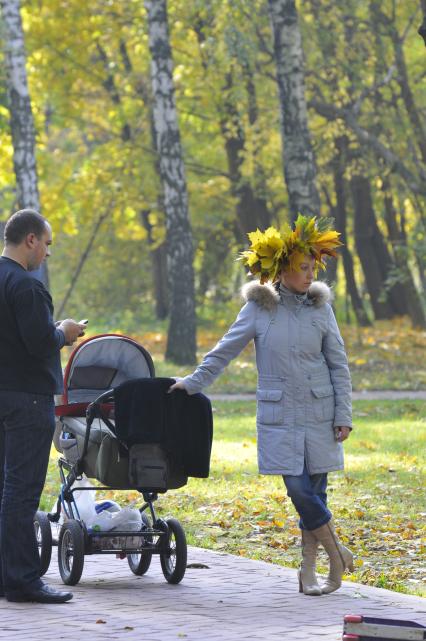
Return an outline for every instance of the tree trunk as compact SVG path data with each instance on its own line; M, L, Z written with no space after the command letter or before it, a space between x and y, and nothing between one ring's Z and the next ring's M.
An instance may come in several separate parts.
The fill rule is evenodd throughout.
M113 103L117 106L121 108L122 102L121 97L117 89L113 73L111 71L111 64L109 59L105 50L98 40L96 47L101 61L104 67L106 77L102 84L109 95ZM123 122L121 129L121 137L124 143L132 140L132 131L129 122Z
M245 145L245 136L238 109L232 97L233 81L232 73L228 72L226 76L226 83L223 89L225 96L223 104L224 113L222 115L220 124L222 133L224 138L232 193L237 202L236 207L238 234L237 240L247 244L247 233L255 230L259 226L263 228L270 218L265 199L258 199L254 192L249 180L242 175L242 166L244 161Z
M426 0L420 0L420 4L423 16L423 20L420 26L419 27L418 32L422 37L425 45L426 47Z
M3 35L4 39L8 104L10 116L14 171L16 177L17 199L18 209L30 208L40 212L40 205L35 153L35 131L26 71L26 56L19 0L0 0L3 22ZM38 270L30 273L48 286L48 277L47 266L45 261Z
M415 102L414 96L410 85L403 47L403 43L393 23L389 27L390 36L392 40L394 48L395 60L398 72L398 81L400 88L403 101L414 132L416 141L421 155L422 160L426 165L426 129L424 125L424 121Z
M259 156L261 145L258 118L259 112L258 108L256 87L253 75L253 71L249 64L247 63L243 65L243 71L248 100L248 110L249 122L259 136L257 136L257 142L253 150L254 164L253 186L254 196L260 228L265 229L271 225L271 214L267 202L267 183L265 171L259 160Z
M156 146L159 157L160 173L164 191L164 203L166 215L167 243L168 259L167 263L170 289L170 320L166 352L166 357L178 364L194 364L196 360L196 327L192 236L188 214L188 200L185 173L176 108L172 73L173 65L168 29L166 0L144 0L148 16L149 44L151 56L151 75L153 91L153 111L156 135Z
M382 34L385 32L390 38L393 45L395 62L398 73L396 79L400 88L400 93L414 133L416 142L420 151L422 160L426 165L426 129L423 123L422 116L415 102L415 99L410 84L405 57L403 46L404 44L404 38L400 36L394 18L389 18L383 11L383 4L382 0L372 0L370 3L370 9L372 21L372 28L375 35L376 42L380 42ZM382 52L383 46L376 56L376 65L382 72L386 70ZM383 110L383 106L378 105L379 109ZM376 102L378 97L376 93Z
M256 183L254 187L251 180L243 176L241 171L246 151L246 138L239 107L232 96L234 87L233 73L231 69L226 75L223 90L223 111L220 115L220 127L224 139L232 194L236 200L236 217L235 234L237 242L246 245L247 241L247 233L259 228L264 229L271 225L271 217L266 198L266 181L263 168L255 158L255 174L254 179ZM255 127L258 117L256 91L251 70L247 63L243 69L245 84L248 97L248 114L250 125ZM205 20L199 15L194 25L194 29L200 48L200 54L203 58L203 67L206 73L211 65L211 61L203 52L202 46L206 40L204 32Z
M408 262L409 250L403 234L398 225L396 211L393 203L392 188L389 174L385 171L382 181L382 190L384 201L384 216L388 232L388 238L392 248L392 253L395 266L395 274L392 279L394 284L389 291L389 298L394 308L401 314L408 313L414 325L424 324L425 318L423 310ZM375 43L375 85L380 86L380 78L386 77L386 69L383 39L383 26L387 30L393 44L395 59L402 99L409 117L423 161L426 162L426 137L424 128L416 106L409 82L403 48L403 39L399 35L394 21L389 19L382 11L382 3L378 0L370 0L370 10ZM374 91L373 102L377 120L375 131L376 135L386 136L381 118L381 114L386 107L381 91ZM397 117L399 113L396 95L393 104ZM378 159L380 165L382 161Z
M340 250L342 255L347 291L350 297L352 305L357 321L360 326L372 326L366 311L356 283L352 255L347 243L347 218L346 193L344 175L347 139L338 138L336 142L337 153L333 165L333 174L336 197L336 228L341 234L340 240L344 243Z
M388 230L390 240L392 244L395 262L399 273L399 283L403 291L406 304L406 309L411 320L413 327L426 328L426 315L408 263L408 248L405 236L398 226L395 209L393 201L390 182L387 177L382 180L382 190L384 194L385 212L385 218Z
M376 320L389 319L395 315L390 303L386 291L386 282L391 261L382 236L377 224L371 197L370 183L364 176L354 175L350 180L355 216L354 221L356 246L363 270L367 287Z
M165 242L158 246L154 246L153 227L149 220L150 210L143 210L141 213L141 219L148 235L148 240L152 257L152 266L155 302L155 310L156 318L160 320L167 318L169 310L167 267L167 251Z
M268 0L269 10L272 26L277 77L280 104L284 175L289 197L289 208L293 221L299 212L308 215L320 215L320 197L315 183L316 173L315 160L310 137L305 96L304 65L302 45L295 0Z
M333 257L326 256L325 270L319 270L318 278L333 287L337 284L337 259ZM337 220L337 208L333 203L327 189L324 185L323 190L325 199L329 212L329 216L333 219Z
M151 249L153 264L153 290L155 302L155 314L157 319L162 320L168 317L169 311L168 280L167 269L167 255L166 242L153 248L153 227L149 220L149 211L144 210L140 213L142 223L147 231L148 235L148 241ZM156 171L160 176L160 170L159 159L156 147L156 135L153 111L153 102L152 95L149 89L149 83L145 81L143 76L139 74L136 86L136 91L143 101L145 107L148 111L150 127L150 138ZM120 43L120 54L126 71L129 75L133 73L133 66L128 53L126 43L121 38ZM164 199L161 184L160 185L157 197L157 207L164 215ZM128 124L122 131L127 131L131 132L131 128Z

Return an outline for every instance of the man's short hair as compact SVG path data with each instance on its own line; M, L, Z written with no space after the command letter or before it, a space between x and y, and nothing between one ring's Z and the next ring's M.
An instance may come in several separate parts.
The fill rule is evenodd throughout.
M4 240L5 244L19 245L29 233L34 233L39 240L46 231L46 219L33 209L22 209L13 214L6 223L4 230Z

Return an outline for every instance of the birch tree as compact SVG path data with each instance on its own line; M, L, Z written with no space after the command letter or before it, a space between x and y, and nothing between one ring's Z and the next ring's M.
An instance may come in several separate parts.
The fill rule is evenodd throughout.
M166 214L167 260L170 288L170 320L165 357L179 364L193 364L196 359L196 328L192 236L188 213L188 198L185 172L176 107L173 77L173 63L169 37L166 0L144 0L148 16L149 44L151 56L151 75L153 99L153 113L160 174L164 191L164 207Z
M2 31L5 53L7 92L13 150L13 161L16 180L17 204L18 209L31 208L40 211L40 207L35 152L35 128L27 79L25 43L20 10L20 0L0 0L0 4L2 15ZM45 285L49 284L46 263L43 263L42 267L33 274L41 280Z
M320 210L320 199L315 181L316 175L315 161L310 136L305 95L304 62L302 43L295 0L268 0L269 11L273 34L273 44L280 104L284 175L289 197L290 212L293 221L299 212L309 215L318 215Z

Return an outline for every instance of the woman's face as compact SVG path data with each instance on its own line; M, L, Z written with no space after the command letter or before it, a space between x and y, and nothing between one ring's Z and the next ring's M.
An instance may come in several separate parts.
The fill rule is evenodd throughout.
M289 271L287 268L282 270L280 278L282 284L294 293L302 294L307 292L314 279L314 275L315 259L310 256L306 256L300 266L300 271Z

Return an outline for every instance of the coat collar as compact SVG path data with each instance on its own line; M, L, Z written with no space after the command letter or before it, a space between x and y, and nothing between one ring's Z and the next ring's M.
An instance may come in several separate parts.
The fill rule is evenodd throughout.
M259 306L272 311L280 301L280 295L273 285L269 283L262 285L257 281L251 281L243 286L241 293L245 302L252 301L256 302ZM305 304L310 304L316 307L320 307L327 303L332 301L332 292L329 286L324 281L314 281L308 290Z

